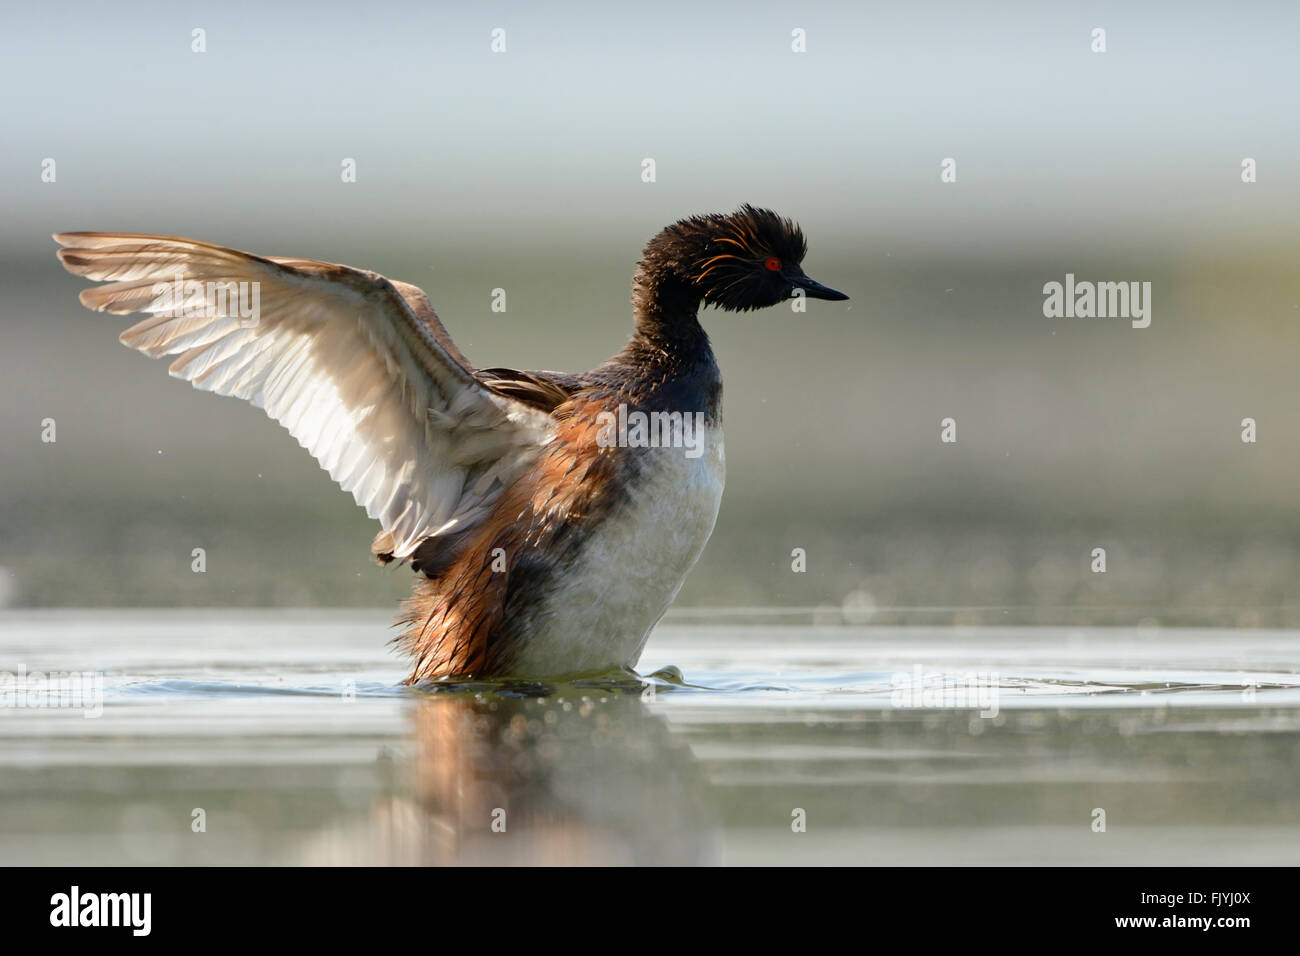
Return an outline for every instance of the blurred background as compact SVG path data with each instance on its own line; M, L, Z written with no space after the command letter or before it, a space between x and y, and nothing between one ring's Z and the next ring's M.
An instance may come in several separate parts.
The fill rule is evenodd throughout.
M375 527L277 424L243 403L197 392L115 341L126 321L80 308L81 281L57 265L50 232L83 228L187 235L259 253L339 261L421 285L466 353L478 364L580 371L620 349L630 331L629 278L644 241L673 219L755 202L799 220L810 238L807 272L853 298L740 316L705 313L726 382L728 486L715 536L678 600L681 608L815 608L859 622L918 605L958 620L1214 621L1300 626L1300 511L1297 507L1300 151L1296 122L1300 10L1289 4L728 4L660 3L615 11L602 4L178 4L7 6L0 38L5 147L0 156L0 606L390 606L409 589L409 572L374 568L367 548ZM1044 318L1042 286L1069 273L1082 280L1151 282L1152 321ZM791 573L791 549L807 550L807 574ZM957 443L939 442L944 417L957 420ZM195 547L207 550L207 574L190 571ZM1107 573L1089 570L1096 547L1107 549ZM495 287L507 290L508 312L490 311ZM1258 442L1240 440L1245 417L1257 420ZM356 160L357 182L340 182L344 158ZM957 182L940 182L944 159L956 159ZM1242 183L1243 159L1256 160L1258 182ZM1106 53L1092 53L1094 27L1106 30ZM505 29L506 52L492 53L492 29ZM42 420L57 422L57 442L42 442ZM806 30L806 53L791 51L794 29ZM192 52L194 29L205 30L206 53ZM642 182L643 159L655 160L656 181ZM56 182L42 182L44 160L55 160Z

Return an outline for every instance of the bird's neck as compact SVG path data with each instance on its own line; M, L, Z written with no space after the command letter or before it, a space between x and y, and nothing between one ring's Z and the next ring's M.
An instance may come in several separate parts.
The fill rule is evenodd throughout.
M635 320L635 331L627 350L634 350L640 360L658 363L662 358L677 363L691 364L695 360L713 361L708 338L697 318L702 297L694 286L670 271L647 268L644 263L634 276L632 300Z
M670 272L653 272L643 264L634 278L633 300L636 329L626 347L597 371L624 392L635 397L638 404L666 411L701 412L711 425L719 423L721 411L721 375L708 339L697 318L701 297L694 287Z

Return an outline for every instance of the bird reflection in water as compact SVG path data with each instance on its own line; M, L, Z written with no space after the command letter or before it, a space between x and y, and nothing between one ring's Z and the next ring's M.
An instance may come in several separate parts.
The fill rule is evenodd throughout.
M411 702L412 750L388 761L386 794L376 800L363 833L351 828L312 843L312 862L423 865L542 865L695 864L717 862L716 842L707 801L708 785L688 747L641 698L639 681L592 684L437 685Z

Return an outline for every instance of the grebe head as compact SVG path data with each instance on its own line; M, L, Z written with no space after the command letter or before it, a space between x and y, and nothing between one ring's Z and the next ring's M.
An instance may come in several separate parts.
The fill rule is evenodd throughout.
M729 311L746 311L772 306L800 294L826 300L845 300L850 297L816 282L805 274L801 265L807 251L807 241L797 224L771 211L746 204L733 213L689 217L666 228L646 246L641 268L670 274L690 285L704 303Z

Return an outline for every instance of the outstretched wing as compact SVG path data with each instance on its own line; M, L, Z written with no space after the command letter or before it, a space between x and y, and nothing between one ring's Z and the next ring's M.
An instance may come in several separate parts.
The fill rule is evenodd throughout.
M126 233L73 232L57 234L60 261L70 272L110 284L82 291L80 301L89 308L119 314L143 311L151 316L122 332L121 342L151 356L176 355L169 372L205 390L246 399L283 425L383 528L386 547L395 558L407 558L429 536L460 534L485 517L501 490L531 465L553 424L545 412L486 387L450 339L420 290L362 270L310 260L266 258L184 238Z

